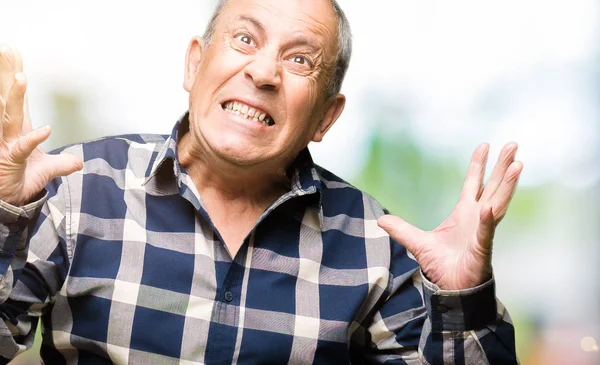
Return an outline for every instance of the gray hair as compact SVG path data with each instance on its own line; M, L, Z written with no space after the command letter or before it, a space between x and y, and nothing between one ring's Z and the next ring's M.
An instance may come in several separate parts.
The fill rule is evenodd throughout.
M333 8L335 14L338 27L337 36L337 53L333 71L326 87L327 98L333 97L339 93L350 62L352 50L352 35L348 19L336 0L329 0ZM223 8L229 0L218 0L217 5L203 36L205 44L210 44L214 35L217 22Z

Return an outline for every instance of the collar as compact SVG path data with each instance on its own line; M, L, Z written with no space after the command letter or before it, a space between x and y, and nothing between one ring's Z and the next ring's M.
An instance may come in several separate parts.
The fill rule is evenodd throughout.
M154 159L150 161L151 168L149 169L149 173L144 182L143 186L147 185L152 179L168 165L173 165L173 177L178 178L181 174L181 167L179 164L177 156L177 143L182 126L187 131L189 127L189 112L186 112L175 124L170 135L165 141L163 145L159 150L157 155ZM173 163L165 163L168 161Z
M159 174L162 176L169 175L180 188L183 182L187 186L188 175L183 167L179 164L177 156L177 145L180 135L187 133L189 130L189 110L179 119L173 128L171 134L165 141L163 145L159 150L155 159L150 161L151 168L143 184L145 186ZM311 199L319 213L319 220L322 228L322 209L321 205L323 190L323 183L317 167L314 162L307 146L299 154L287 170L287 175L290 180L290 191L285 195L290 194L294 197L315 195L315 200Z

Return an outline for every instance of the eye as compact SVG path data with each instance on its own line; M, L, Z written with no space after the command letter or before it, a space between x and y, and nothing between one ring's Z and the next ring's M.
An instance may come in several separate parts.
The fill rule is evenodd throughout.
M254 45L254 41L249 35L243 34L241 34L236 36L236 39L246 44L250 45Z
M298 64L303 65L308 65L309 63L306 57L299 55L297 55L292 57L292 61Z

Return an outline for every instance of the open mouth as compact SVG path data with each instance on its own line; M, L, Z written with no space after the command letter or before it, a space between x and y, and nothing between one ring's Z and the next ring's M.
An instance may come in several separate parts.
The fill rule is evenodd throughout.
M241 116L241 117L261 123L266 126L271 126L275 124L273 118L265 112L263 111L247 105L238 101L229 101L222 104L222 107L224 111Z

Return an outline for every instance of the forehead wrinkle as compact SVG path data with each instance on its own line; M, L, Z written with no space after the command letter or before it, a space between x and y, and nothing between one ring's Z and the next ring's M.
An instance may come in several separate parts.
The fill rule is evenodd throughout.
M328 45L331 47L337 47L337 20L334 13L331 14L334 24L327 24L327 20L321 20L303 11L299 11L292 15L286 15L282 14L282 11L272 4L261 4L260 7L275 14L282 23L286 24L302 23L302 29L292 28L293 33L302 35L308 42L301 42L304 44L311 45L317 49L324 49L327 43L336 43ZM315 42L315 40L320 40L321 37L321 42Z
M230 23L232 24L239 23L248 23L254 27L257 28L258 31L262 33L266 33L265 26L257 19L251 16L247 15L240 15L233 19L234 20Z

